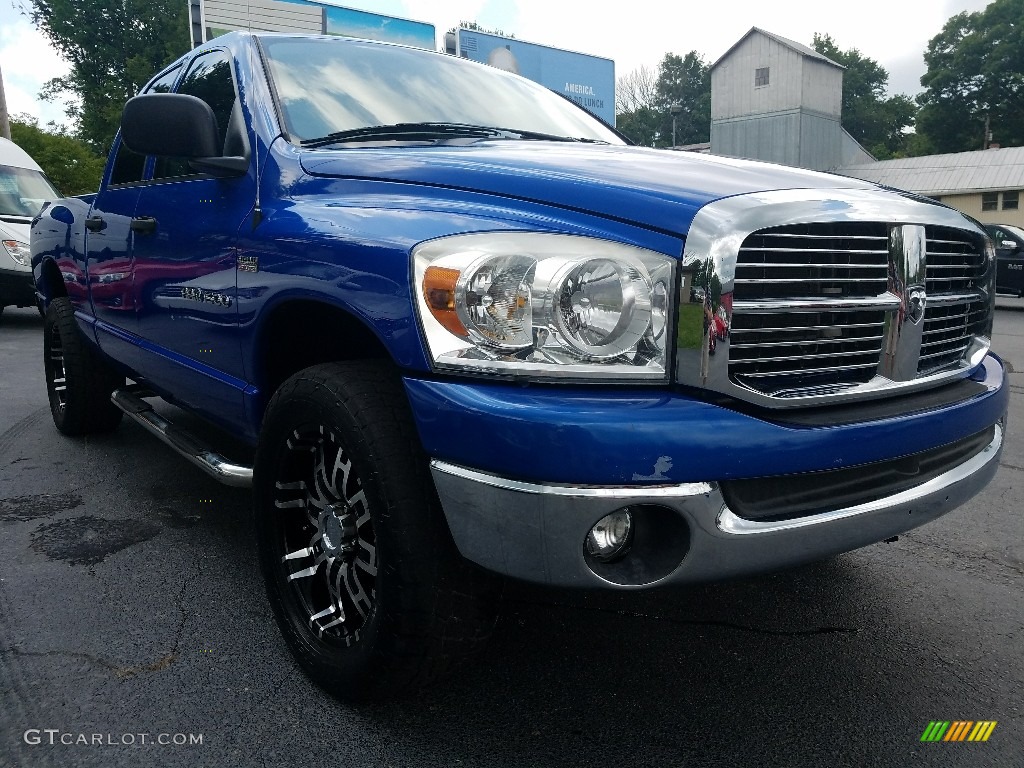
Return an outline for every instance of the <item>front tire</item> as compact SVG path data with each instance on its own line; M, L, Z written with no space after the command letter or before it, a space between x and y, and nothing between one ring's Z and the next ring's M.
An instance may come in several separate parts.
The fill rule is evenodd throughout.
M125 378L114 371L87 343L80 333L74 317L74 309L68 297L61 297L51 301L44 320L44 371L51 413L57 429L65 435L74 436L111 431L120 423L123 414L110 400L111 392L125 384Z
M254 479L257 535L262 570L274 615L297 661L317 684L344 700L356 702L394 697L434 680L482 648L496 620L496 580L461 559L446 527L399 379L389 365L374 360L321 365L304 370L284 383L269 403L257 455Z

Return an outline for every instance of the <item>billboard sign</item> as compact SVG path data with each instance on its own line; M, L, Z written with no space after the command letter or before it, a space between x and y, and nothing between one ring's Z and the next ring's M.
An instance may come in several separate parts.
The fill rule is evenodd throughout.
M456 53L460 56L521 75L569 98L612 126L615 122L615 77L614 60L525 42L475 30L459 28Z
M435 28L431 24L343 7L329 2L315 2L311 0L190 0L190 15L194 47L229 31L242 30L273 32L340 35L402 44L432 50L436 49Z
M436 49L435 27L430 24L332 5L325 5L326 34L354 37L395 43L432 50ZM295 3L304 0L290 0Z

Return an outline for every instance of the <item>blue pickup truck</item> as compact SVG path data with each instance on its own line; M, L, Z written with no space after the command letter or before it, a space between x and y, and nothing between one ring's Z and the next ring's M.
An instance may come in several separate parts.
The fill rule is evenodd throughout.
M270 604L299 663L319 684L352 701L392 696L430 681L479 649L494 625L502 576L563 588L629 590L734 577L820 559L887 539L941 516L974 496L997 471L1008 399L1003 365L989 352L994 308L994 246L976 222L932 201L845 178L771 165L635 147L575 104L515 75L438 53L351 39L231 33L193 51L161 72L127 103L98 194L48 203L32 223L31 248L36 289L46 309L43 362L54 423L67 436L110 430L127 414L216 479L253 490L257 538ZM252 447L252 461L229 458L153 409L154 396L182 407Z

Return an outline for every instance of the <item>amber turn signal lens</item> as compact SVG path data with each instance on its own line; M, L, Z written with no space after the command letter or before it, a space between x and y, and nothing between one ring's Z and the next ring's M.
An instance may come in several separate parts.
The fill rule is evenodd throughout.
M435 319L448 331L460 337L464 338L468 336L467 330L456 314L455 299L456 284L461 274L459 270L432 266L426 269L423 278L423 294L428 308Z

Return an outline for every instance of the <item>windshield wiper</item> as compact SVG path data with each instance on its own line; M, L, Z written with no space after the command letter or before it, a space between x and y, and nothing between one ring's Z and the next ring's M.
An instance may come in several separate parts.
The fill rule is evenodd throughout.
M305 147L319 147L337 143L368 141L407 140L430 140L456 138L515 138L515 136L496 128L456 123L432 122L422 122L372 126L335 132L322 137L302 140L300 144Z
M311 148L322 147L337 143L398 140L431 140L459 138L470 138L474 139L493 138L520 140L546 140L568 142L607 143L594 139L576 138L524 130L500 128L458 123L434 122L422 122L372 126L336 132L317 138L301 140L301 146Z
M512 129L501 129L507 133L514 134L514 138L529 140L542 140L566 142L588 143L599 144L607 144L608 142L602 140L583 137L571 137L562 135L550 134L526 130Z

